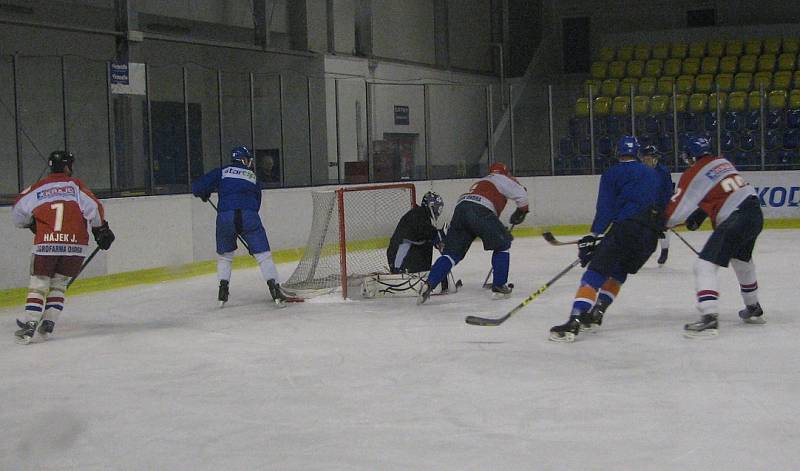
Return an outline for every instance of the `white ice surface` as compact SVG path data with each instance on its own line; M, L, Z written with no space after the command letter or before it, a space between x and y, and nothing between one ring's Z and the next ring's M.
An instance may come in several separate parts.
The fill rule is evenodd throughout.
M668 265L658 269L653 259L627 283L599 333L582 335L571 345L547 341L549 327L565 322L581 270L577 268L501 327L472 327L463 322L465 315L500 316L574 259L575 247L551 247L539 238L514 241L511 280L518 285L511 300L491 301L480 287L488 269L489 255L476 246L455 272L465 285L457 295L435 297L419 308L413 298L343 301L333 296L279 310L266 302L266 289L256 269L234 272L229 306L216 309L216 278L209 276L69 298L53 339L26 347L13 343L15 309L0 310L0 460L0 469L161 470L791 470L800 467L800 360L796 300L800 268L797 246L800 230L765 231L756 250L760 295L769 322L764 326L742 324L735 313L742 305L732 270L721 271L722 311L718 338L692 341L681 336L683 323L697 319L693 301L692 255L674 235ZM686 235L699 248L708 232ZM293 267L285 264L279 268L285 278Z

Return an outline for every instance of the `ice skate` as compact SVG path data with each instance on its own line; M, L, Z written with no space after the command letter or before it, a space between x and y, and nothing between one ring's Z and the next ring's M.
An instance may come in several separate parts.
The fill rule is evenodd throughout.
M657 261L658 264L661 265L665 264L668 258L669 249L665 249L667 248L661 250L660 255Z
M15 332L16 342L19 344L27 345L33 341L38 323L35 321L22 322L17 319L17 325L21 328Z
M599 300L592 308L591 310L579 316L580 326L580 332L595 332L597 328L602 325L603 317L608 305Z
M55 324L53 320L44 319L38 327L37 332L41 338L41 340L46 340L50 337L48 336L53 333Z
M274 301L278 307L283 308L287 306L287 298L282 291L279 284L273 279L269 279L271 280L267 281L269 292Z
M514 284L506 284L508 285L496 286L493 285L491 289L492 293L492 299L495 300L506 299L510 297L513 290Z
M765 324L766 320L763 315L763 311L759 302L754 305L749 305L744 309L739 311L739 316L745 323L752 324Z
M549 340L559 342L573 342L580 331L580 322L578 316L571 316L567 322L561 325L555 326L550 329L550 333Z
M429 284L425 281L422 289L421 289L417 298L417 305L423 304L430 298L432 290Z
M224 304L228 301L229 297L229 280L220 280L219 286L218 297L218 304L220 308L224 306Z
M689 338L697 338L712 337L718 335L718 323L717 314L706 314L701 316L700 320L693 323L685 324L684 329L685 330L684 335Z

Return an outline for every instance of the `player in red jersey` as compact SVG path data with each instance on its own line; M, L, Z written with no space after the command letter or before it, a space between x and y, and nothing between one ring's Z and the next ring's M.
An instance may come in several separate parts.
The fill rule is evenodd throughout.
M21 329L16 332L17 342L28 344L38 332L44 340L52 331L63 308L65 292L69 279L77 275L85 257L89 240L87 221L91 226L94 237L100 249L107 250L115 238L104 218L104 207L91 191L79 180L72 177L74 156L67 151L54 151L49 157L50 174L26 189L17 196L12 212L16 227L31 229L34 234L29 290L25 310L27 320L17 322Z
M512 226L523 222L529 210L527 189L512 176L505 165L501 163L493 163L489 168L490 173L472 186L469 191L458 198L448 232L445 238L443 254L436 261L431 269L428 279L418 298L419 305L426 302L432 291L445 279L452 268L463 259L475 238L481 238L485 250L493 251L492 260L493 275L492 286L493 298L500 299L509 297L513 287L507 283L510 257L509 252L513 238L499 218L509 198L513 200L517 207L509 219Z
M712 336L717 335L719 286L717 272L719 267L726 267L731 263L739 282L742 296L746 307L738 314L746 323L764 324L763 311L758 301L756 272L752 257L755 242L763 227L763 216L758 198L754 189L728 160L712 155L710 142L705 138L691 138L688 144L688 156L695 161L682 175L666 211L667 227L673 227L686 220L687 229L696 230L707 216L711 220L714 230L701 251L694 267L697 307L702 315L700 321L684 325L687 337Z

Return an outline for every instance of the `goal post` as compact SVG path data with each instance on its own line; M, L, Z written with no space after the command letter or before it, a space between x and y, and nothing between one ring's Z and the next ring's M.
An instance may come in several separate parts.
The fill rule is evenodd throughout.
M390 184L343 187L333 191L312 191L313 213L312 225L303 255L294 272L283 285L286 291L298 296L311 297L341 289L343 299L348 297L348 287L359 283L364 277L374 273L388 273L386 253L390 237L401 217L416 205L416 187L410 183Z

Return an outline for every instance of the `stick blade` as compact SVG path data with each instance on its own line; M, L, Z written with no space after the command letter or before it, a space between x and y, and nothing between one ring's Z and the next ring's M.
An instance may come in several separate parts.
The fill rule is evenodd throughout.
M552 233L552 232L547 231L549 232L544 232L542 235L543 237L546 241L551 243L557 241Z
M489 318L485 318L474 316L468 316L464 319L467 324L481 326L497 326L501 324L506 320L508 316L496 319Z

